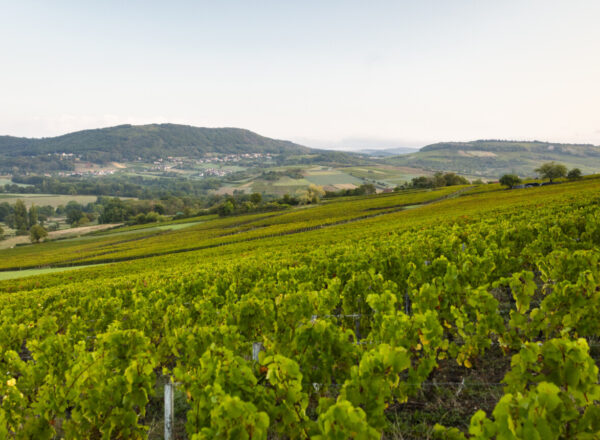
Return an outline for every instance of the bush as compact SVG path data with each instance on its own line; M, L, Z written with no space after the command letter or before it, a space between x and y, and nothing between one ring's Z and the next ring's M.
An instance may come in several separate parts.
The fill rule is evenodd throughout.
M151 211L145 214L143 213L136 215L133 219L126 222L131 225L138 224L142 224L153 223L157 222L164 221L164 217L153 211ZM181 212L182 218L186 216Z
M507 187L512 188L517 184L521 183L521 180L517 175L513 174L505 174L500 178L499 183L504 186L509 186Z
M544 164L540 167L534 170L534 171L540 175L542 179L547 178L552 183L554 178L555 179L567 176L567 170L565 166L561 164L558 164L554 162L550 162Z
M582 173L580 169L578 168L573 168L568 172L567 177L570 180L574 180L581 179L582 177Z
M48 234L45 228L41 226L36 224L31 227L29 231L30 239L32 243L39 243L40 241L48 236Z
M73 227L79 227L87 225L90 221L88 217L84 215L81 218L71 225Z

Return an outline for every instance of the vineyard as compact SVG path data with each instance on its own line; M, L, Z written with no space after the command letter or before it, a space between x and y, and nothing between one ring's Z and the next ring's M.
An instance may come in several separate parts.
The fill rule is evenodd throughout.
M0 261L0 270L29 268L49 265L66 266L92 262L113 262L166 254L176 252L183 252L256 239L300 232L380 215L401 210L408 206L430 202L448 196L457 191L456 187L449 187L434 191L417 191L371 198L357 197L342 201L286 212L256 214L206 221L200 221L200 225L174 231L157 231L153 228L141 229L137 228L129 229L124 232L85 240L44 243L43 247L30 248L25 247L8 250ZM74 255L70 259L65 257L65 252Z
M600 180L589 180L524 190L475 191L466 187L348 199L291 211L212 219L181 229L160 232L135 229L123 234L104 234L87 240L55 242L0 253L0 270L112 263L52 274L0 282L0 439L111 439L162 438L164 384L173 384L175 408L174 438L205 439L405 439L412 438L487 439L600 439L600 386L597 381L600 344Z

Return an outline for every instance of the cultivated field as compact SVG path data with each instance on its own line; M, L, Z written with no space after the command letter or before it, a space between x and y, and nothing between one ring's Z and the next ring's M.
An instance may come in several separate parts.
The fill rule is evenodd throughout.
M360 438L364 439L449 438L594 438L598 432L600 309L600 178L576 182L511 191L489 185L344 198L302 209L211 219L174 230L139 228L110 231L89 239L47 243L0 252L0 268L5 271L24 268L51 270L73 265L80 269L0 281L0 370L7 372L0 384L0 432L29 433L36 438L163 438L165 389L174 391L174 438ZM512 427L516 435L502 437Z
M84 204L95 202L97 198L96 196L78 195L66 195L44 194L18 194L0 193L0 203L7 202L13 204L20 199L29 207L32 205L43 206L49 205L55 208L61 205L65 205L70 201L76 201L77 203Z
M83 235L108 229L112 229L122 224L98 224L100 225L85 226L48 232L48 240L52 240L63 239L71 236L76 237ZM28 235L24 236L15 236L0 241L0 249L7 249L15 247L16 245L29 244L30 240Z

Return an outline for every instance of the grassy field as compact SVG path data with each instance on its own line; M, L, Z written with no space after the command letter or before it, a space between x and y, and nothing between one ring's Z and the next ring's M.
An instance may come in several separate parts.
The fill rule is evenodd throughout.
M50 231L46 240L48 241L85 239L91 236L91 234L105 230L114 228L120 224L97 224L95 225L91 225L73 228L67 227L54 231ZM16 246L33 246L28 235L23 235L19 236L13 236L0 241L0 249L14 248Z
M277 187L281 186L296 187L296 186L301 187L307 187L311 182L307 179L295 179L285 176L275 182L275 183L272 184Z
M231 194L235 191L255 192L280 196L287 194L293 195L312 184L323 186L325 190L332 191L343 189L351 189L366 183L373 183L380 189L393 187L408 182L414 177L433 174L429 171L417 168L381 164L357 167L300 166L275 167L262 170L282 172L291 169L300 169L304 178L293 178L286 176L280 177L276 180L265 180L257 176L232 184L228 184L214 191L218 194Z
M295 179L285 178L274 182L261 180L252 182L251 188L251 192L271 194L281 197L286 194L294 195L298 192L307 188L309 183L303 179Z
M383 164L378 166L372 166L350 167L344 169L345 172L357 178L369 181L381 181L391 186L395 186L409 181L415 177L432 174L433 172L417 168L392 166Z
M18 183L14 183L10 177L2 176L4 177L0 177L0 186L3 186L8 184L12 185L16 185L20 187L23 187L32 186L30 185Z
M338 184L349 184L357 186L361 185L364 181L338 169L334 170L320 171L308 171L306 177L309 182L317 185L328 186L334 186Z
M24 201L25 204L29 207L34 204L38 206L44 206L49 205L55 208L61 205L65 205L70 201L75 201L84 205L88 203L95 202L97 198L96 196L78 195L64 195L42 194L18 194L0 193L0 202L7 202L11 204L15 203L19 199Z

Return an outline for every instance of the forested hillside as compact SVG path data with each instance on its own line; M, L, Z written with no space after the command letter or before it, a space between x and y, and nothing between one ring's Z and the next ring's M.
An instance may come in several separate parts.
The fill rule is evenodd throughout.
M522 176L535 176L534 169L544 162L555 161L565 164L569 168L579 168L585 173L594 173L600 171L600 147L587 144L565 144L535 141L531 142L488 140L480 140L471 142L442 142L423 147L419 152L385 159L387 163L392 163L396 165L419 167L433 170L450 171L469 176L480 176L495 179L506 173L515 173Z
M11 156L31 156L53 153L79 154L87 161L105 161L134 160L138 158L149 159L171 156L186 156L195 157L210 153L239 154L248 153L295 154L306 154L312 149L287 141L277 140L261 136L251 131L237 128L208 128L171 124L153 124L140 126L124 125L113 127L81 131L51 138L31 139L6 136L0 137L0 154Z

